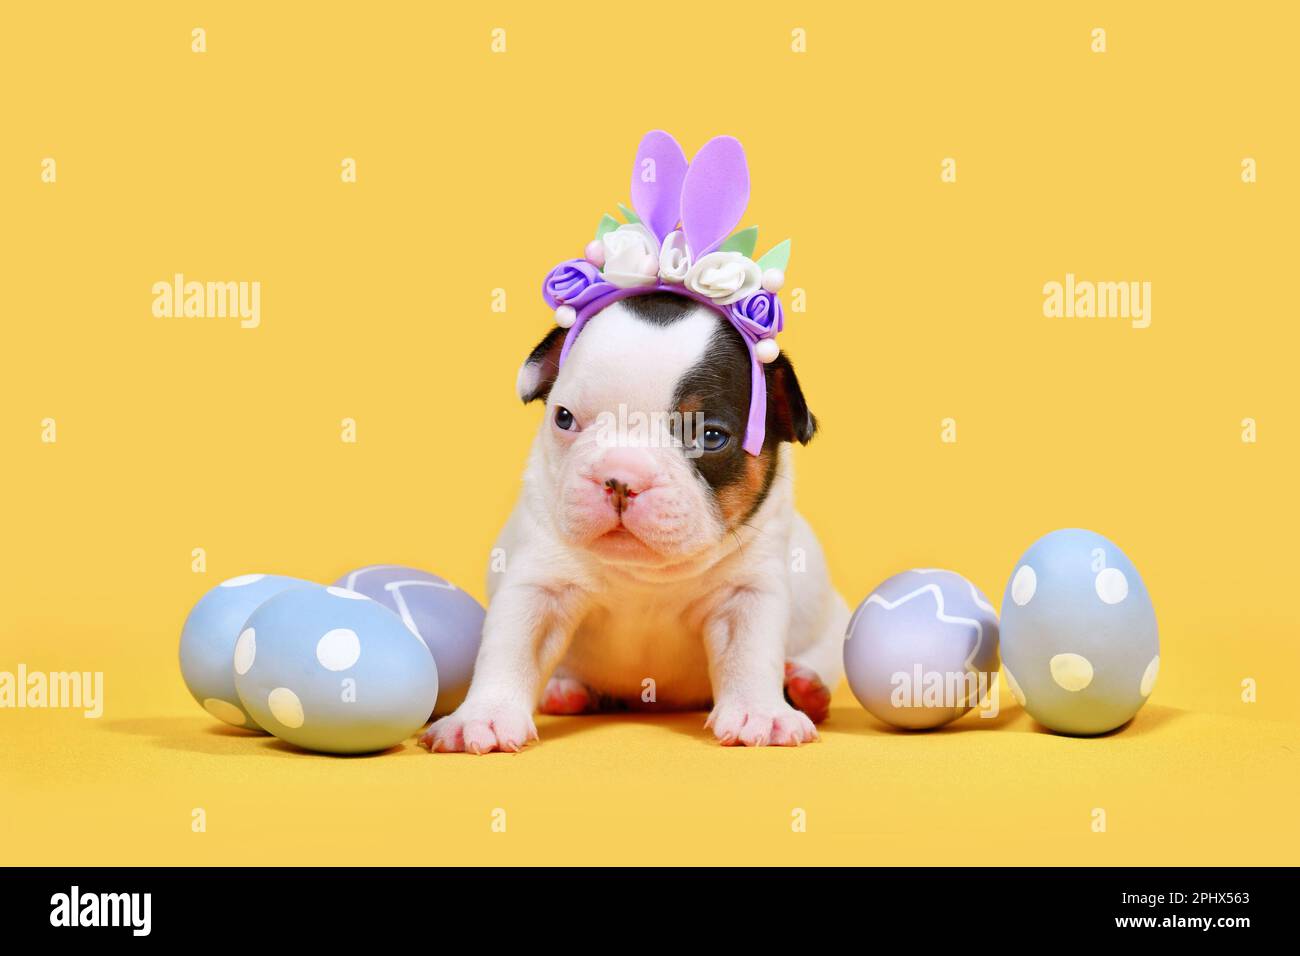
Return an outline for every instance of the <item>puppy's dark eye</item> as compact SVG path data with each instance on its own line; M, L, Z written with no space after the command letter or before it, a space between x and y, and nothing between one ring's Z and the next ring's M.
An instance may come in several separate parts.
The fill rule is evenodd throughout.
M576 422L573 415L568 409L561 406L557 406L554 415L554 421L557 427L564 431L576 430Z
M701 447L707 452L714 452L719 451L726 447L731 437L729 433L722 429L714 426L706 426L701 435L700 442Z

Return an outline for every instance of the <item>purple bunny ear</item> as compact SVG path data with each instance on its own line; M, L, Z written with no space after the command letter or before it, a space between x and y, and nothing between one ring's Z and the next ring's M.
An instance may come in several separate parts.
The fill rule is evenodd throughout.
M646 133L639 146L632 175L630 195L633 207L638 216L660 241L675 229L679 219L682 188L688 165L683 149L672 136L659 130Z
M693 258L697 261L718 246L739 222L747 206L750 188L748 169L743 148L736 138L721 136L708 141L693 158L684 180L681 197L681 218L683 230Z

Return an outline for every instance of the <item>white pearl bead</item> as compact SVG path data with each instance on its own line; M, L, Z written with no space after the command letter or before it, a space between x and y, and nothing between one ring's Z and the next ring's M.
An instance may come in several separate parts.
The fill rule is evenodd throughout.
M761 282L762 288L769 293L776 293L783 287L785 279L784 272L778 269L768 269L763 272Z
M756 355L760 362L766 364L771 362L776 359L779 353L779 346L774 339L763 339L756 343L755 350Z
M568 328L572 327L576 320L577 316L575 308L565 305L561 305L555 309L554 317L557 324L562 328Z

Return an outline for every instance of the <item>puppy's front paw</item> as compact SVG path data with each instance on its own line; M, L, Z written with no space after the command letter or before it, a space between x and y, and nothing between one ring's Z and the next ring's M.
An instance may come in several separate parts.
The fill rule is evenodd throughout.
M418 741L432 752L464 752L476 754L486 754L494 751L515 752L539 737L528 707L514 704L472 704L467 701L451 714L433 723Z
M742 700L717 704L704 725L711 728L719 741L725 746L735 745L752 746L794 746L819 739L811 719L786 703L751 706Z

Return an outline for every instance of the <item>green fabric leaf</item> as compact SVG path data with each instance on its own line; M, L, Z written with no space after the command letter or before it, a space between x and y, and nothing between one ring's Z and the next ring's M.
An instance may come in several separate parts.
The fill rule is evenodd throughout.
M781 242L768 251L757 261L757 265L763 270L776 269L784 271L787 267L791 249L791 241L788 239Z
M621 224L612 216L606 213L599 222L596 233L596 239L601 239L605 234L618 228Z
M628 223L640 223L641 221L634 211L624 204L620 202L618 205L620 210Z
M719 247L719 251L731 251L738 252L747 257L752 257L757 242L758 230L757 226L751 226L732 235Z

